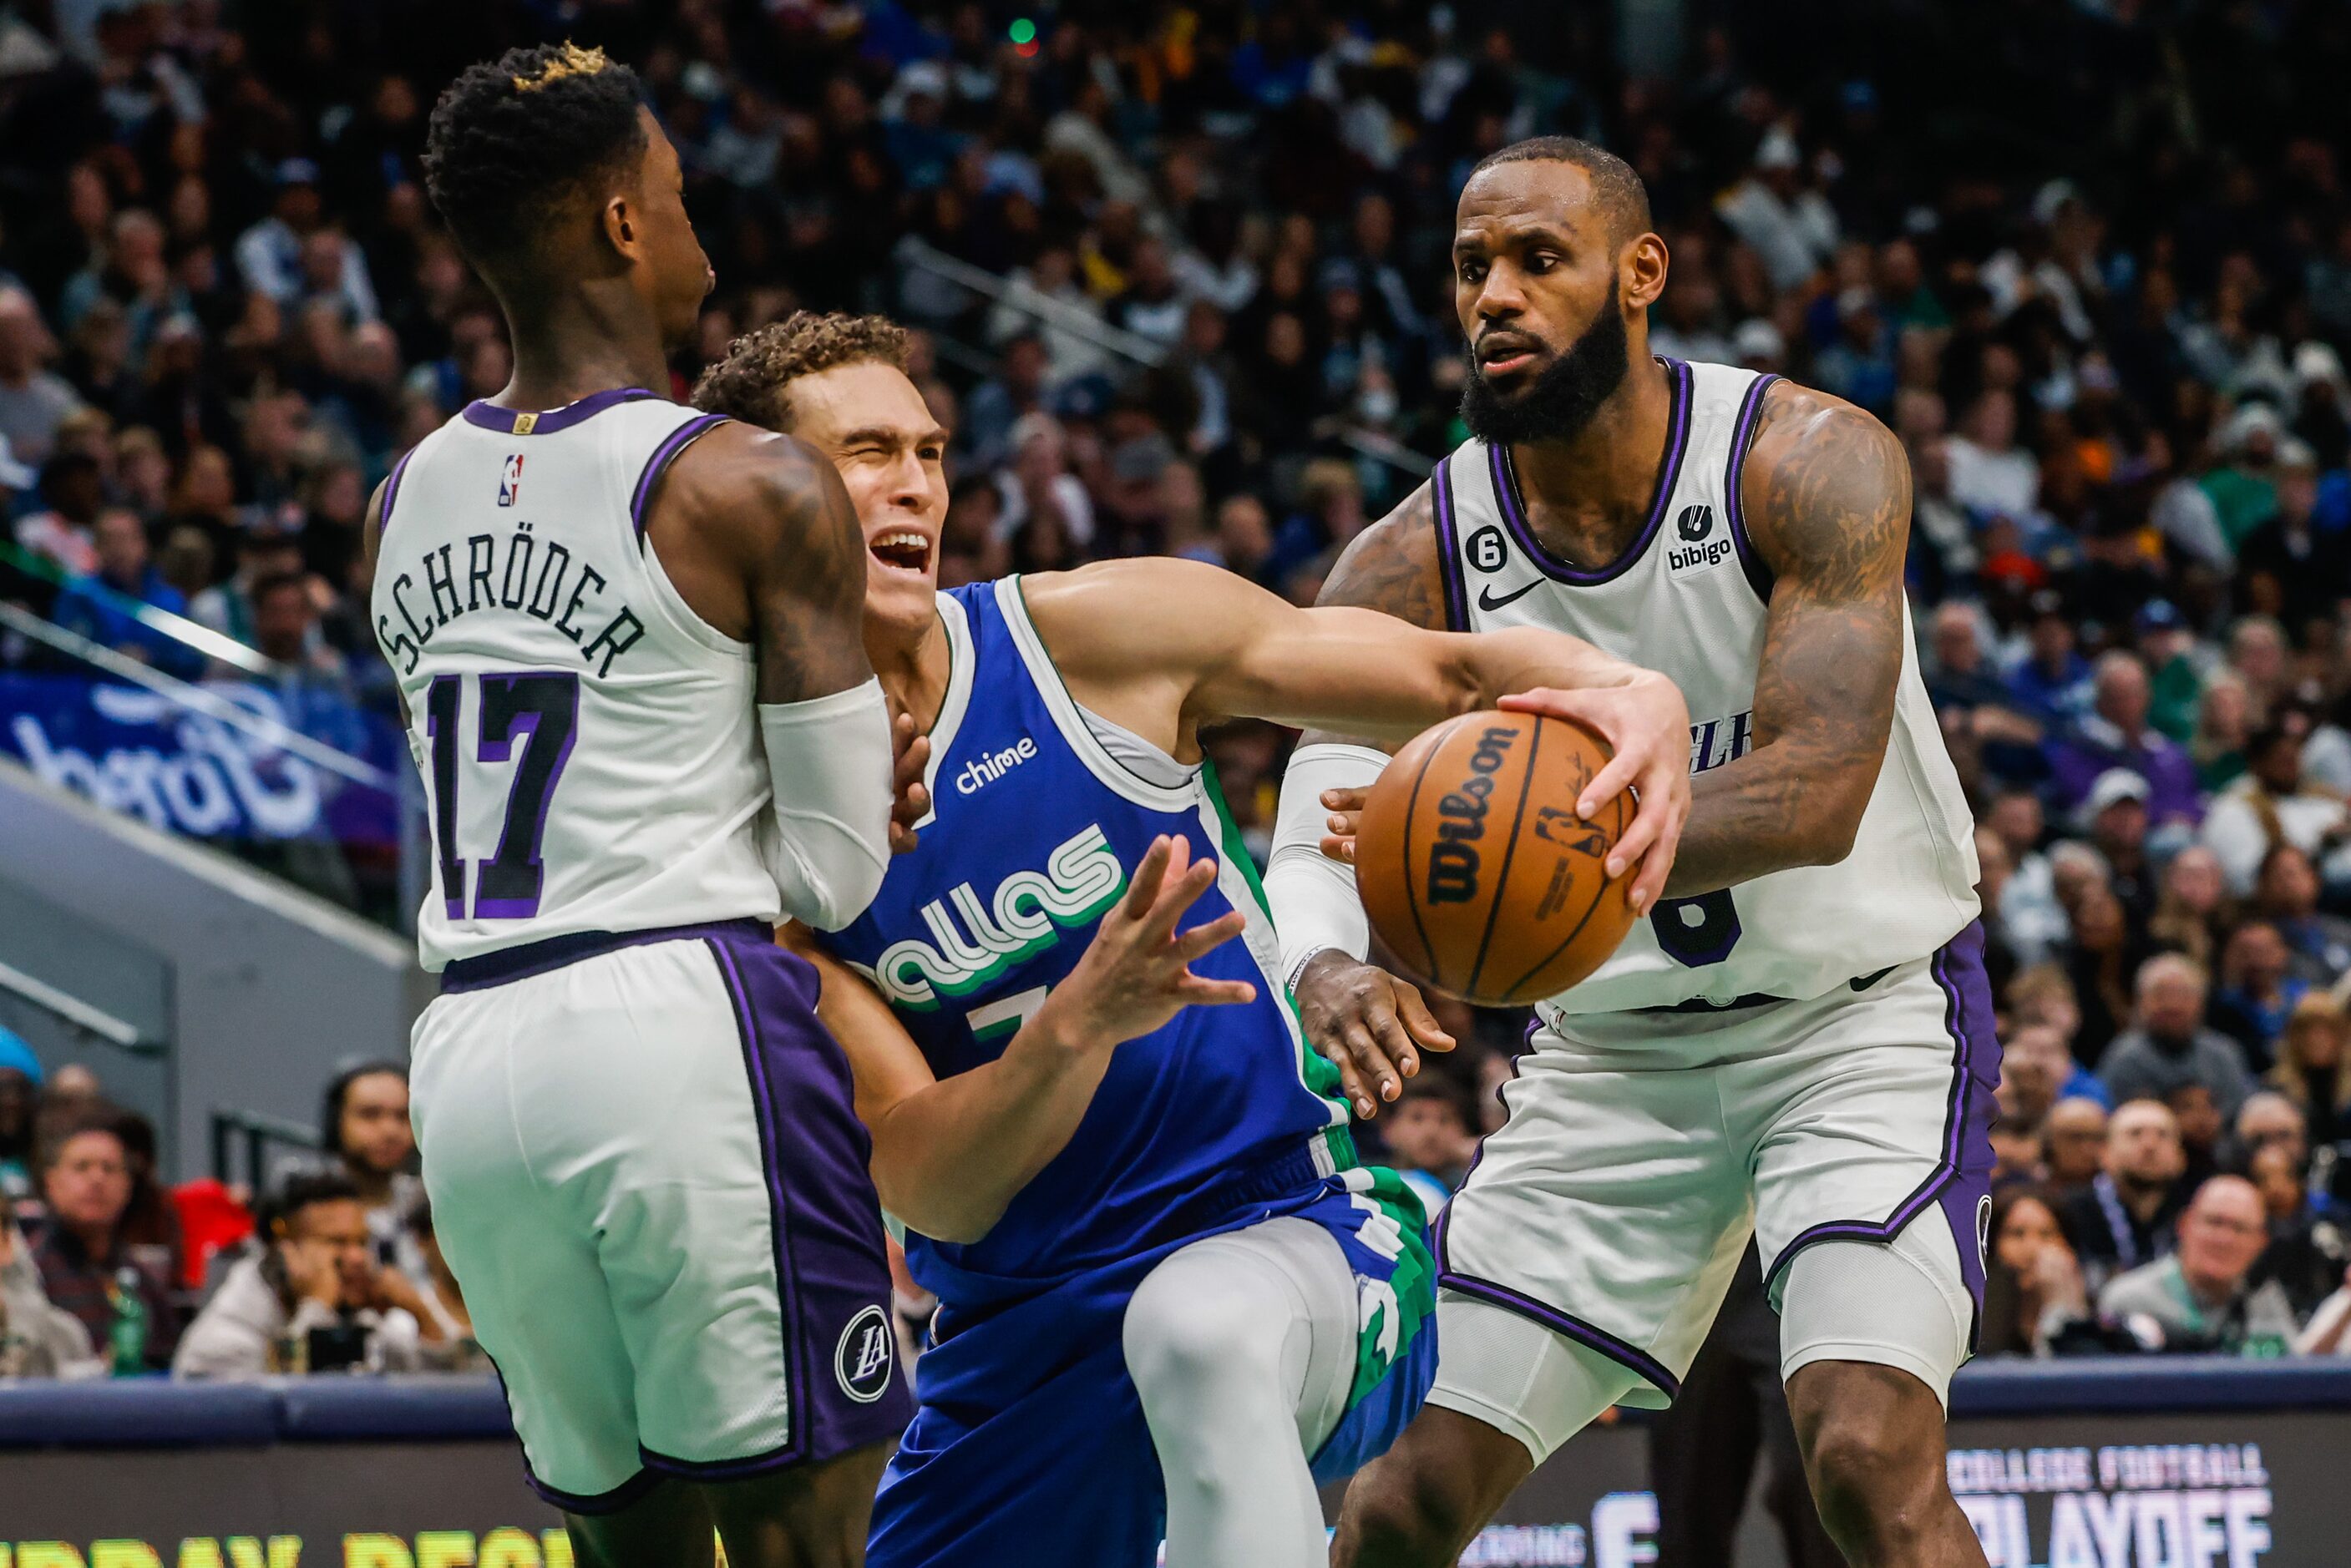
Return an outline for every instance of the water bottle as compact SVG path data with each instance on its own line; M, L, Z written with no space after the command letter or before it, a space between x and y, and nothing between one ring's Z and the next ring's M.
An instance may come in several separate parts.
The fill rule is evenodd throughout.
M140 1289L141 1276L135 1267L126 1264L116 1272L110 1294L116 1314L110 1330L112 1374L117 1376L140 1375L147 1371L145 1358L150 1329L147 1309Z

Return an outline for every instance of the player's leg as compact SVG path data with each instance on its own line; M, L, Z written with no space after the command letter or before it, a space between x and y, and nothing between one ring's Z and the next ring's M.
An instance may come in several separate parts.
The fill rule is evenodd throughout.
M1354 1274L1337 1240L1311 1220L1287 1217L1195 1242L1168 1256L1140 1284L1126 1310L1122 1334L1125 1360L1158 1453L1167 1495L1166 1568L1206 1568L1245 1562L1266 1568L1317 1568L1327 1557L1324 1522L1308 1458L1337 1425L1354 1374L1358 1328Z
M818 1465L746 1478L737 1481L704 1483L694 1489L726 1543L729 1568L859 1568L864 1562L872 1503L893 1445L882 1441L855 1449Z
M1729 1155L1702 1039L1694 1043L1679 1019L1637 1022L1604 1044L1542 1032L1505 1094L1510 1120L1485 1142L1479 1164L1439 1222L1438 1368L1427 1407L1386 1456L1364 1469L1347 1492L1334 1563L1365 1568L1450 1564L1519 1482L1571 1436L1615 1403L1663 1404L1695 1355L1748 1238L1745 1171Z
M1855 1564L1982 1565L1982 1547L1949 1490L1944 1459L1944 1403L1951 1376L1971 1351L1983 1276L1981 1217L1989 1209L1989 1130L1999 1059L1978 931L1971 928L1930 959L1903 966L1860 990L1792 1005L1776 1026L1782 1036L1732 1070L1733 1105L1755 1133L1757 1228L1782 1322L1782 1366L1807 1475L1825 1527Z
M693 1486L668 1478L650 1478L653 1483L637 1498L611 1512L589 1515L566 1512L566 1523L576 1563L582 1568L707 1568L716 1562L714 1520Z
M627 1086L635 1107L631 1155L595 1192L600 1258L632 1361L641 1446L648 1469L695 1482L736 1568L852 1568L862 1561L876 1479L911 1409L904 1379L897 1374L886 1258L877 1204L864 1169L868 1143L852 1113L847 1064L813 1018L814 971L769 942L719 937L646 947L618 956L660 977L662 1044Z
M1365 1466L1348 1486L1331 1559L1333 1568L1443 1568L1456 1562L1487 1521L1548 1454L1643 1383L1632 1370L1509 1310L1449 1293L1440 1297L1437 1320L1441 1364L1429 1403L1386 1453Z

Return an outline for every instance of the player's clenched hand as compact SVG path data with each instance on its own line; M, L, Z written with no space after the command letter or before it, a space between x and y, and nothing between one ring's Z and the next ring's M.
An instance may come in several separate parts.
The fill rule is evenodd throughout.
M1688 713L1681 691L1667 677L1646 671L1623 686L1568 690L1539 688L1501 699L1500 708L1577 721L1608 742L1614 755L1585 788L1575 807L1580 815L1592 820L1607 802L1630 786L1635 793L1637 813L1607 857L1604 869L1612 878L1638 867L1629 898L1635 915L1647 913L1664 890L1690 806Z
M1050 1025L1058 1037L1086 1046L1107 1046L1156 1031L1186 1006L1246 1003L1256 999L1256 987L1245 981L1209 979L1192 974L1188 965L1244 930L1243 917L1236 910L1179 934L1176 928L1183 916L1217 879L1214 859L1192 860L1186 839L1165 835L1155 841L1123 898L1105 918L1070 976L1054 988L1040 1010L1039 1020Z
M914 848L918 840L913 826L930 812L931 799L925 778L931 746L927 736L918 734L912 715L900 711L892 721L894 759L893 780L893 802L889 834L893 853L903 854Z
M1421 1050L1450 1051L1457 1043L1437 1022L1414 985L1337 950L1328 948L1303 964L1293 989L1303 1030L1315 1048L1339 1068L1344 1091L1361 1118L1375 1116L1379 1100L1394 1100L1401 1092L1401 1079L1417 1073Z

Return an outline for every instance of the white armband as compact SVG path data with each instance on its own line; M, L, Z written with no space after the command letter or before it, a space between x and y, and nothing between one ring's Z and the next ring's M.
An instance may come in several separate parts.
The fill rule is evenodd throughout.
M859 686L800 702L758 705L757 712L773 792L772 811L762 817L758 837L762 858L778 883L787 914L820 930L839 930L861 915L879 890L889 862L893 754L890 715L878 678Z
M1320 743L1299 748L1291 756L1280 790L1274 840L1264 883L1280 947L1283 984L1292 986L1304 961L1325 949L1337 949L1361 960L1369 953L1369 925L1358 895L1353 867L1324 856L1320 849L1329 814L1319 797L1327 789L1369 787L1390 760L1377 749L1352 744Z

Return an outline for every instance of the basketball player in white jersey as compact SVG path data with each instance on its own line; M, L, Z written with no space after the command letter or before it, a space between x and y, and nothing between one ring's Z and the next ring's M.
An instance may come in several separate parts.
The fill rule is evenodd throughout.
M831 464L799 443L667 401L668 351L691 333L712 275L683 208L679 163L628 69L570 46L517 50L459 76L433 111L424 161L433 201L507 315L517 368L508 386L423 440L380 488L371 509L371 621L398 680L428 798L434 874L419 921L421 956L443 985L413 1032L413 1114L441 1242L505 1384L534 1486L566 1512L583 1564L710 1564L715 1524L735 1564L844 1568L862 1563L874 1484L912 1405L892 1363L885 1249L845 1060L814 1017L815 972L770 940L779 915L833 929L857 917L880 886L892 836L893 757L887 711L861 642L866 549Z
M1757 1235L1782 1329L1782 1368L1815 1499L1835 1542L1855 1564L1983 1564L1985 1556L1944 1481L1944 1397L1975 1334L1996 1068L1967 808L1917 671L1902 579L1911 493L1902 449L1875 419L1834 397L1732 368L1651 358L1645 314L1665 288L1667 260L1636 174L1600 149L1548 137L1488 157L1460 195L1453 254L1457 309L1474 359L1463 410L1473 435L1401 509L1360 536L1330 577L1323 603L1369 605L1432 627L1551 626L1672 676L1690 702L1692 811L1662 900L1591 980L1545 1002L1499 1130L1438 1226L1440 1363L1426 1409L1350 1488L1333 1560L1354 1568L1448 1564L1531 1469L1613 1404L1666 1404L1698 1349L1750 1233ZM1269 890L1304 1026L1361 1083L1387 1098L1426 1045L1408 987L1363 962L1366 927L1345 866L1317 852L1327 829L1343 836L1381 752L1310 734L1287 776Z

